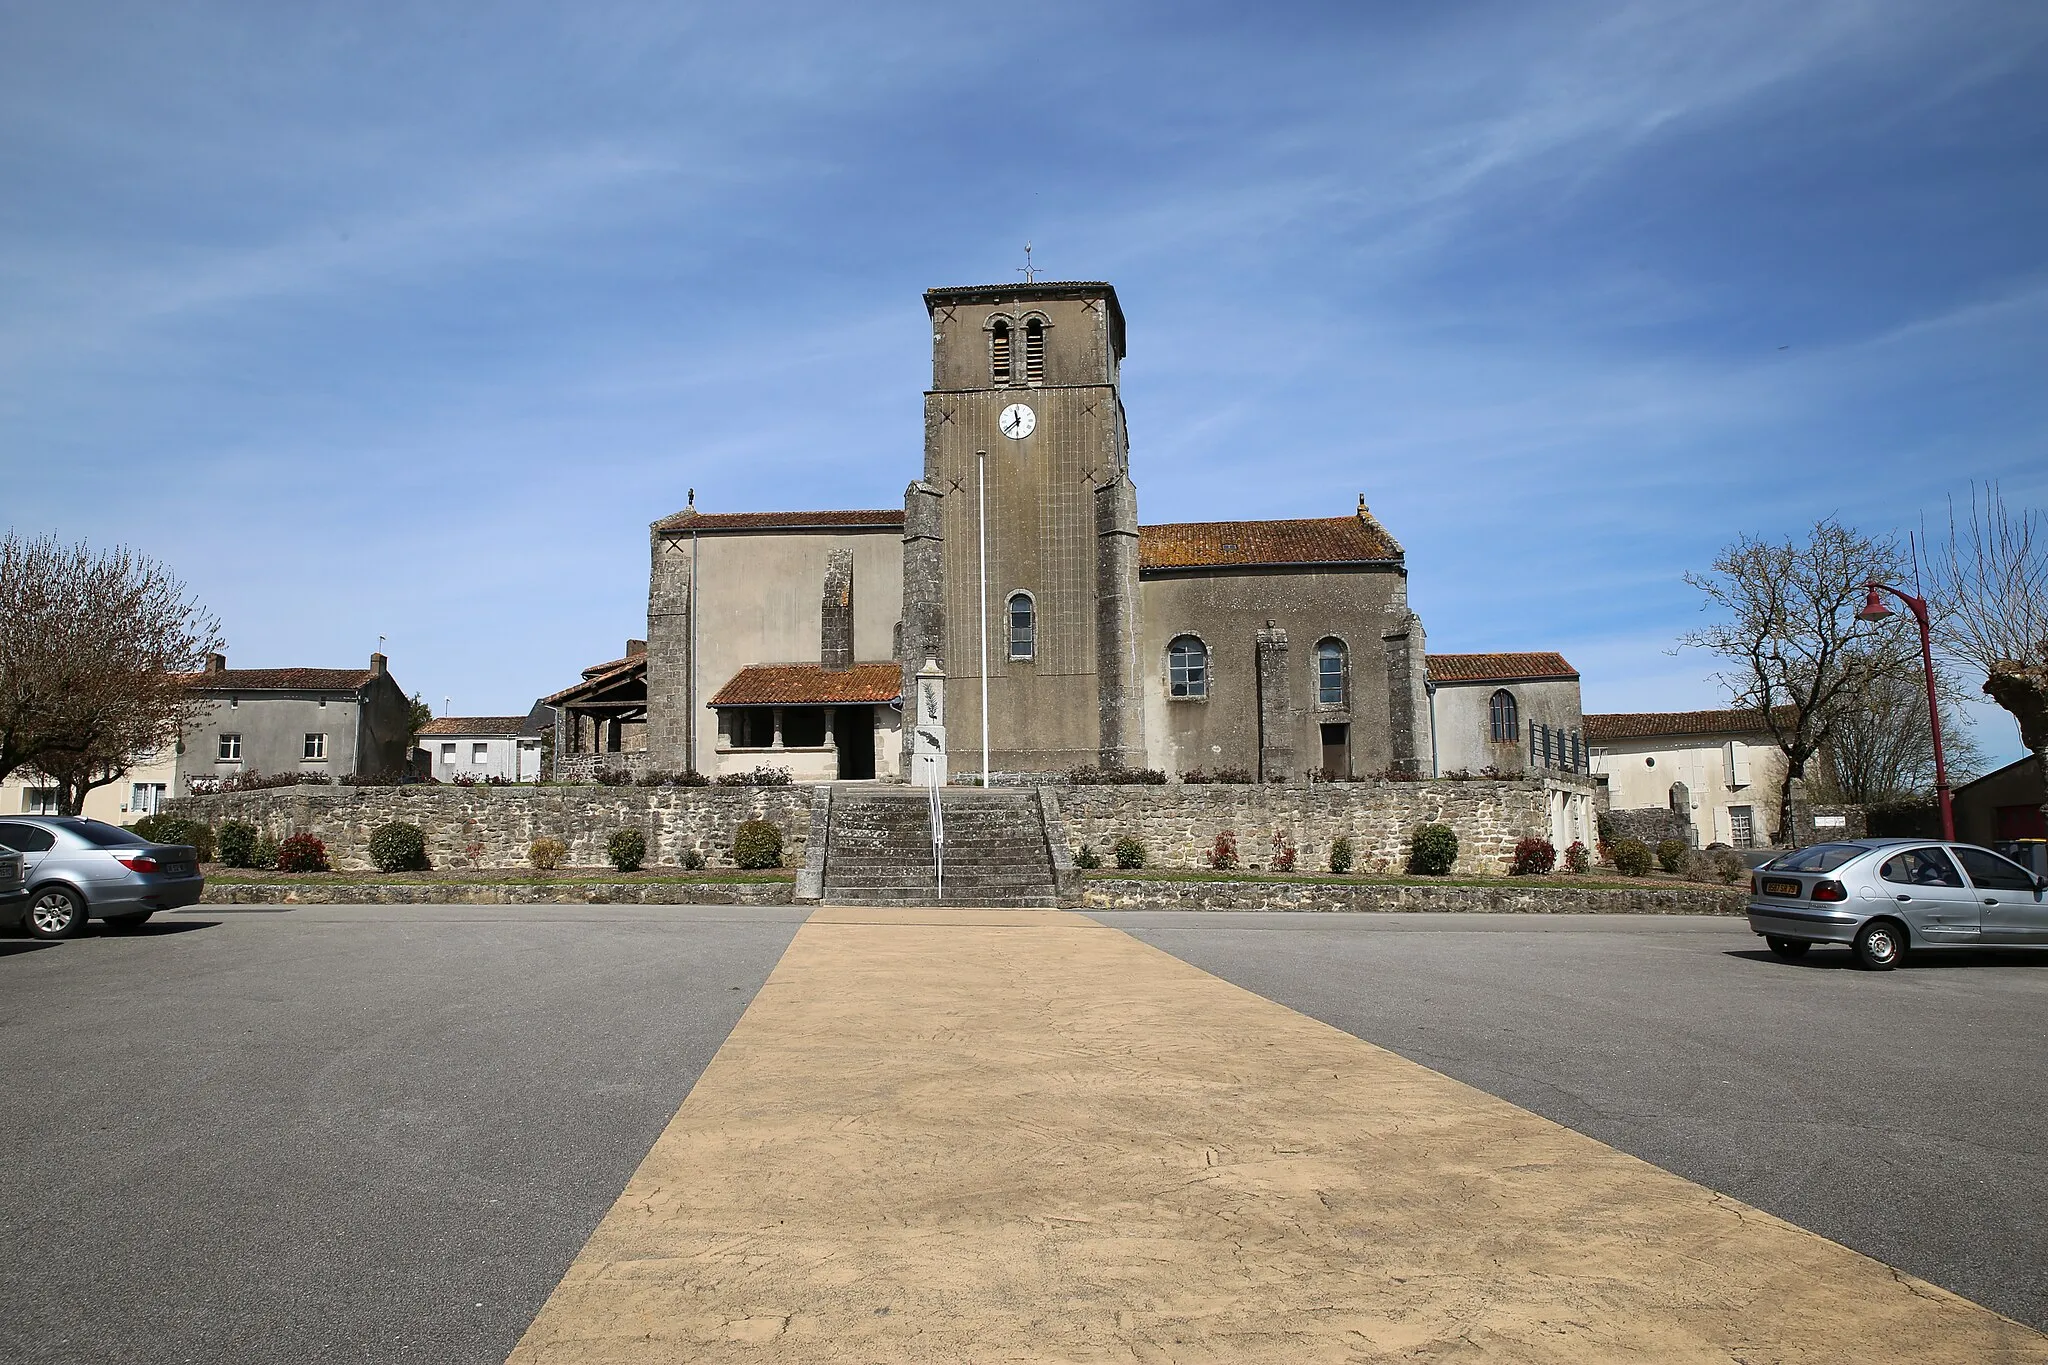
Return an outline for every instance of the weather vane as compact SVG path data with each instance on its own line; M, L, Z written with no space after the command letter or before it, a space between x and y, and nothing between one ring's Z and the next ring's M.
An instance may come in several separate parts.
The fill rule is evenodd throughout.
M1029 284L1035 282L1035 268L1032 262L1032 245L1028 240L1024 248L1025 256L1025 264L1016 272L1024 275L1024 283Z

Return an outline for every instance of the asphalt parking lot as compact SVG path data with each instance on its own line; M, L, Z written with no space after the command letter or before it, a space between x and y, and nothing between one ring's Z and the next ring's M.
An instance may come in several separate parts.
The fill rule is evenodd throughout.
M1099 913L1094 916L1222 978L2048 1331L2048 1141L2048 951L1984 950L1921 953L1890 974L1852 971L1845 951L1818 949L1796 965L1772 958L1742 920L1669 917Z
M0 1034L9 1082L0 1092L0 1359L13 1361L502 1361L765 979L804 916L792 909L589 907L304 907L274 914L203 906L133 935L42 945L0 938ZM1844 955L1819 952L1797 966L1772 960L1738 921L1671 918L1245 915L1129 912L1096 916L1212 973L2039 1326L2048 1328L2048 1196L2037 1177L2048 1117L2039 1032L2048 1007L2048 954L1955 954L1882 975L1847 971Z

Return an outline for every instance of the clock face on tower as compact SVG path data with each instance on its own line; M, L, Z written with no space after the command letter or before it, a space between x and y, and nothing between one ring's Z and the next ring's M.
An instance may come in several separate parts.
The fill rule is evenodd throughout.
M1028 436L1035 430L1036 418L1033 409L1026 404L1016 403L1004 408L999 417L999 430L1007 438L1020 440Z

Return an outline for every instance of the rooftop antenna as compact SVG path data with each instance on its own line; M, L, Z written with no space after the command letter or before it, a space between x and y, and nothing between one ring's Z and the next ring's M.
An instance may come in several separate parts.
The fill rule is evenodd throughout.
M1025 265L1015 272L1024 275L1024 281L1027 285L1035 282L1036 274L1034 265L1032 261L1032 245L1028 240L1024 248L1025 256Z
M688 490L688 498L687 505L689 509L694 510L694 489L693 487Z

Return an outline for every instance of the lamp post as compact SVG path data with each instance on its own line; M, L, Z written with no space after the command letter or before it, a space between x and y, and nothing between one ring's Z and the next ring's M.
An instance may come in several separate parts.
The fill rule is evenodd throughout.
M1955 838L1953 808L1946 773L1934 669L1931 652L1931 628L1927 604L1922 598L1907 594L1889 585L1871 581L1866 584L1867 596L1865 604L1856 614L1856 620L1879 623L1896 615L1880 598L1880 593L1889 593L1907 606L1915 618L1920 632L1936 774L1936 788L1943 838L1952 842Z

